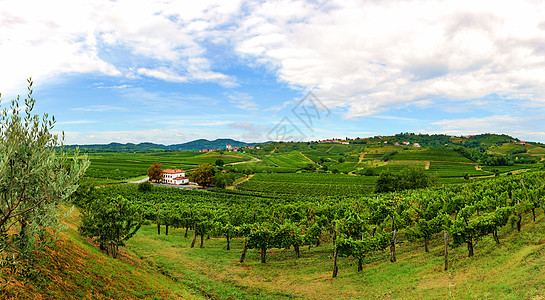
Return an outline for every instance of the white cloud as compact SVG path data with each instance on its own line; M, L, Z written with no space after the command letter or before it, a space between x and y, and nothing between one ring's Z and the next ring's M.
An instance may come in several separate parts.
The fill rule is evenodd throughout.
M511 131L514 125L519 124L523 119L519 117L515 117L504 115L495 115L497 116L480 117L482 118L475 117L460 119L443 120L431 123L433 125L438 126L443 133L456 135L480 133L503 133Z
M62 125L79 124L88 124L97 123L97 121L89 120L75 120L73 121L65 121L55 123L58 125Z
M265 136L271 129L271 127L262 126L258 126L251 122L247 121L243 122L234 122L226 125L229 127L243 131L241 137L245 140L262 141Z
M97 112L116 111L127 111L127 109L126 108L108 105L90 105L92 106L74 108L72 109L78 111L93 112Z
M545 25L545 3L538 1L421 1L293 1L256 2L251 5L251 11L241 23L236 34L236 50L246 58L275 70L281 80L295 87L313 87L317 95L329 106L348 107L347 116L353 117L369 115L417 101L438 98L448 101L462 102L495 94L508 98L528 98L536 105L545 106Z
M201 128L187 127L185 128L155 129L141 130L133 130L94 132L64 131L65 135L65 140L64 144L68 145L75 144L106 144L111 142L130 143L153 142L168 145L182 143L203 138L212 140L218 138L216 129L212 128ZM243 136L228 133L221 136L223 138L228 138L241 139ZM53 132L59 134L61 132Z
M253 101L253 97L250 95L245 93L239 92L232 92L227 95L228 99L229 97L229 102L233 104L236 107L245 110L257 110L257 104Z
M46 2L23 0L4 0L0 13L0 63L2 70L0 77L0 90L6 94L12 94L23 86L24 80L30 76L40 82L52 79L57 75L68 73L98 73L114 76L124 76L131 77L143 75L176 82L194 81L212 81L228 87L236 85L233 78L212 70L212 66L206 57L206 48L200 45L209 39L217 41L217 27L229 22L239 11L240 1L151 1L141 2L128 0L112 1L105 0L85 1L54 0Z
M545 117L539 113L522 117L516 117L505 115L498 115L483 117L476 117L457 119L443 120L431 123L438 128L431 130L422 130L416 132L441 133L455 135L462 135L488 133L507 134L520 139L534 141L545 141L545 133L543 129L543 125L545 121Z

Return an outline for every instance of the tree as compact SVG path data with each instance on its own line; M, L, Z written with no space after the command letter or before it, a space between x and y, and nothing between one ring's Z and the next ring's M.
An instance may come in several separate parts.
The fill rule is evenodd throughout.
M399 180L398 176L392 172L388 169L386 169L380 173L379 177L376 184L375 191L375 192L379 193L386 192L391 192L396 190L398 180Z
M152 185L149 181L145 181L138 184L138 190L141 192L149 192L151 191L153 186Z
M212 186L214 185L214 172L215 174L214 168L211 164L207 163L198 166L190 175L190 180L199 184L203 186L203 187Z
M133 236L138 230L142 224L142 219L140 210L121 195L116 197L109 197L98 199L92 203L87 213L82 215L82 225L78 228L81 234L94 238L96 242L99 242L101 250L105 250L110 256L117 258L119 246L124 246L124 242Z
M398 187L399 190L412 189L424 188L430 186L434 184L436 180L430 176L425 172L424 168L420 167L412 166L402 169L399 174Z
M18 260L33 257L32 252L51 236L51 229L59 228L57 206L77 189L79 177L82 177L89 164L86 155L81 158L77 150L73 153L69 153L63 149L64 135L59 136L50 132L54 127L55 119L45 114L41 117L32 113L36 101L32 96L32 89L33 81L28 79L28 94L23 103L18 97L0 113L0 168L0 261L10 259L14 264Z
M215 161L215 165L220 167L224 165L224 161L222 159L218 159Z
M409 167L402 170L397 174L394 173L389 170L386 170L381 173L377 181L375 189L376 192L389 192L410 189L424 188L432 185L436 183L437 179L434 177L428 175L423 168L415 167Z
M148 172L147 173L150 179L150 180L154 180L158 181L162 180L163 176L163 167L161 163L155 162L148 168Z
M232 185L236 178L234 173L220 173L222 172L215 174L214 178L215 186L215 187L220 188L224 188L227 186L228 186Z

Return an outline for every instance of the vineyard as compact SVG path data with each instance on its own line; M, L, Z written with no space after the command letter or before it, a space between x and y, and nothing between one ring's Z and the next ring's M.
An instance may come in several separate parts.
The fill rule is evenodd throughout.
M227 164L253 160L250 156L242 154L221 154L211 153L203 154L193 151L184 151L180 152L144 153L101 153L91 154L89 157L91 164L86 173L86 177L95 178L126 181L132 178L144 176L147 174L147 169L151 166L153 162L161 162L164 168L174 168L191 169L197 167L199 164L208 163L214 164L217 159L221 159Z
M483 243L492 247L505 247L502 240L511 235L518 234L531 224L543 228L545 201L545 172L498 177L490 180L425 190L417 190L386 194L352 193L348 191L342 196L329 196L317 187L332 185L336 182L349 182L363 177L346 176L340 177L323 174L256 174L257 182L270 182L280 186L299 181L298 190L290 187L276 193L254 193L230 191L190 191L157 187L148 192L140 192L135 185L114 185L97 189L87 197L82 197L80 206L87 207L85 203L97 198L105 198L119 194L141 209L146 222L156 224L145 226L145 234L139 240L150 239L150 234L178 235L191 245L183 245L178 241L169 247L173 249L181 248L186 256L205 254L191 248L208 248L219 256L225 250L227 256L244 264L266 263L273 261L271 272L285 263L293 264L302 256L319 258L320 275L328 270L328 277L355 275L376 264L386 261L394 262L389 269L396 270L397 259L405 262L397 268L402 271L407 263L411 264L411 257L402 257L407 250L426 252L433 251L435 257L443 257L444 263L438 258L433 260L439 265L432 267L438 274L444 269L460 266L465 256L488 255L478 251ZM542 233L526 234L534 237L534 243L540 243L545 237ZM129 245L142 253L152 254L136 242ZM240 284L244 279L231 278L227 281ZM310 295L302 291L297 296L305 297ZM227 250L236 250L235 254Z
M424 296L431 298L487 298L491 295L508 295L513 298L543 297L540 288L545 281L542 275L532 282L531 270L541 270L545 265L540 253L545 252L543 226L545 219L545 172L540 171L542 164L517 164L509 166L482 166L451 149L435 148L407 149L390 145L317 145L301 143L280 143L247 153L201 153L194 152L126 153L97 153L90 156L91 166L73 201L80 209L82 224L79 232L93 238L105 252L114 256L135 255L162 274L198 297L213 298L277 299L282 298L416 298ZM188 190L158 186L117 183L144 176L152 162L161 162L165 168L183 168L189 170L204 162L214 164L218 158L226 163L216 168L216 172L237 174L235 189ZM438 178L430 188L374 194L382 173L400 174L412 168ZM126 241L121 239L111 243L96 234L95 220L103 217L92 211L108 206L106 213L116 205L128 208L125 216L127 228ZM516 267L504 274L518 279L506 282L495 282L492 275L481 275L473 268L483 268L497 274L503 262L510 259L508 253L515 253L528 268ZM482 284L479 280L483 276L496 284ZM459 274L471 274L471 278L460 281ZM127 245L127 253L118 247Z
M314 173L286 174L276 174L257 174L249 180L237 185L237 189L241 191L247 191L274 194L300 195L309 196L334 196L338 195L351 196L366 194L373 191L376 181L376 177L353 176L341 174L333 175L334 174Z

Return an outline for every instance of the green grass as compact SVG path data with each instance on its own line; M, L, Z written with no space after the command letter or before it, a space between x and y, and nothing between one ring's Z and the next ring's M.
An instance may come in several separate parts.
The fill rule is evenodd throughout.
M497 246L491 237L486 237L475 244L475 257L467 258L467 250L464 246L449 249L449 271L443 271L443 240L439 234L432 239L429 253L424 252L422 242L409 243L400 235L397 250L397 262L391 264L388 259L388 251L375 253L365 258L363 271L357 272L357 263L351 258L339 258L339 277L331 279L333 246L325 235L322 246L302 249L301 258L296 258L291 249L273 249L268 252L268 262L264 264L259 263L259 252L249 250L245 264L238 263L242 246L241 239L234 239L231 251L225 250L225 238L213 238L204 241L204 248L189 248L192 236L190 230L188 238L183 237L184 230L171 229L169 236L157 235L155 226L144 226L128 244L128 248L153 266L176 278L181 284L194 288L193 292L220 299L283 299L292 297L304 299L441 299L540 299L545 297L545 274L542 270L545 266L545 234L542 229L544 221L540 210L536 223L531 220L531 214L526 214L523 223L523 228L520 233L508 226L501 229L499 233L501 244Z

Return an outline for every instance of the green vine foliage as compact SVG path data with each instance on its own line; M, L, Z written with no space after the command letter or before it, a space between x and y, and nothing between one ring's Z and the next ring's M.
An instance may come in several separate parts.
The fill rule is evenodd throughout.
M92 238L100 244L100 248L116 259L120 246L124 246L124 242L132 237L142 225L142 219L140 209L122 196L112 197L100 198L91 203L87 213L82 216L82 225L78 228L81 234Z

